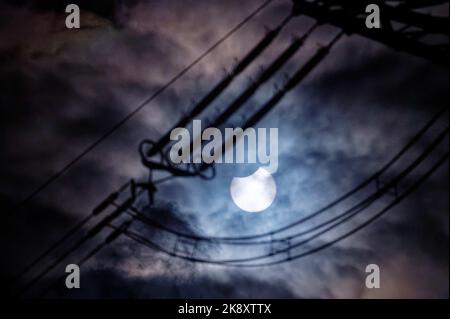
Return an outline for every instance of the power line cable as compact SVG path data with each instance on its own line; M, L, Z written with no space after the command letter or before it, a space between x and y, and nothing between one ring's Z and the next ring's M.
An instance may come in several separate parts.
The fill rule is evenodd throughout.
M223 42L230 37L273 1L273 0L265 2L219 40L199 57L167 83L122 120L90 146L60 171L49 179L26 198L22 203L28 202L60 176L69 169L86 155L105 139L109 137L114 131L118 129L155 98L162 93L216 48ZM194 115L200 113L212 100L216 96L227 87L234 77L243 72L246 68L254 59L258 55L267 48L276 36L289 21L293 15L291 14L283 20L281 24L276 29L272 31L261 41L256 46L236 67L234 71L209 94L202 101L193 111ZM46 257L91 220L96 215L95 213L88 216L80 222L58 241L39 256L20 273L16 277L12 282L15 282L22 277L38 263ZM174 178L170 176L162 180L164 181ZM165 141L164 136L160 141L161 143ZM180 122L185 123L186 119Z
M339 220L342 216L336 218L338 221L320 232L298 243L291 245L287 248L277 251L277 254L287 253L294 248L298 247L307 243L321 235L322 235L339 226L357 215L371 205L376 200L386 193L390 188L395 187L425 160L437 147L444 139L448 135L449 127L447 127L410 165L397 176L380 189L373 195L349 210L350 212L355 209L357 210L350 214L346 213L343 219ZM274 256L273 253L248 258L219 260L208 260L212 263L230 263L254 261ZM284 239L292 240L303 235L303 233L289 236L290 237ZM317 230L330 223L331 222L325 222L324 224L313 227L313 230Z
M131 198L106 217L93 228L89 231L87 235L81 239L66 252L23 287L20 294L25 292L63 260L76 250L86 241L94 236L106 226L109 226L111 222L130 207L135 198ZM383 189L378 191L378 196L384 194L387 190L396 185L426 159L430 154L448 134L449 128L447 127L419 157L401 173L391 181L385 185ZM342 224L366 208L377 198L371 198L369 202L363 203L361 207L352 214L339 221L335 224L299 243L293 245L286 249L277 251L277 254L288 252L292 249L302 245L318 237ZM234 266L243 266L240 264L232 264L237 262L245 262L263 259L265 258L274 256L275 254L271 253L266 255L240 259L215 261L199 259L192 259L192 257L188 257L188 260L215 264L231 264ZM167 252L170 254L180 258L185 258L173 252ZM160 246L159 250L168 251L161 247ZM289 237L289 239L295 238L295 235ZM136 233L133 238L136 239ZM252 267L257 264L251 264ZM288 260L292 260L290 256ZM159 246L155 244L157 248Z
M293 42L272 64L269 68L264 71L259 80L243 93L224 113L217 121L222 122L240 105L246 101L259 87L263 83L269 79L303 44L309 36L319 25L317 22L308 29L302 37ZM27 267L24 270L18 277L22 276L32 268L36 264L48 255L70 237L79 229L85 225L95 215L102 211L110 202L118 197L118 192L115 192L94 209L94 213L81 222L76 226L65 236L59 241L52 246ZM304 77L312 70L311 61L315 61L315 66L326 54L341 35L341 33L331 41L327 47L319 49L318 53L299 71ZM267 40L273 40L275 35L273 33L269 38L265 39L245 58L243 63L240 63L234 73L239 74L251 61L251 57L260 52L268 45ZM293 80L287 83L287 88L283 89L283 94L294 87L301 79L297 76L293 76ZM289 20L291 16L288 16L276 30L280 30ZM155 148L160 143L164 143L166 139L164 136L159 142L155 144ZM197 106L194 111L198 113L202 110ZM202 107L207 102L198 104ZM270 103L271 108L277 103ZM277 93L277 101L281 100ZM207 96L206 101L212 100ZM224 87L220 83L218 87ZM316 59L319 55L320 59ZM291 83L295 80L295 84ZM214 88L213 92L217 91ZM302 70L307 69L308 71ZM171 177L166 178L170 179Z
M203 112L232 82L236 77L246 70L249 65L261 54L267 49L284 27L290 20L294 16L291 14L285 18L278 27L273 30L268 32L264 38L239 62L227 76L223 79L207 94L200 100L186 116L180 119L174 127L184 127L194 118ZM170 143L170 135L173 130L170 130L155 142L151 150L150 150L144 155L153 156L160 150Z
M18 296L23 295L39 281L70 255L82 246L86 242L94 237L103 230L105 226L117 218L134 202L135 198L132 197L126 200L125 200L123 204L111 213L103 218L102 220L95 225L81 238L75 242L72 246L49 265L46 267L19 289Z
M433 126L448 110L448 107L444 107L437 112L431 119L431 120L424 125L393 158L374 174L364 181L343 195L316 211L298 220L283 227L275 229L269 232L258 234L243 236L227 236L223 237L219 236L213 236L209 237L203 236L197 236L187 233L180 232L163 225L153 220L147 219L147 221L153 223L155 227L163 229L179 236L197 240L220 241L234 241L255 239L272 236L276 234L290 229L314 218L329 210L358 192L379 178L389 169L419 141ZM139 212L133 205L130 209Z
M59 247L86 225L95 217L99 215L103 210L96 208L98 209L94 209L92 213L76 224L73 228L37 257L29 264L12 280L12 285L16 282L21 278L44 259L48 256ZM130 182L124 183L124 185L120 187L118 191L112 194L108 198L109 200L117 198L121 192L129 186Z
M256 264L250 266L252 267L271 266L283 263L283 262L290 261L302 258L312 254L317 253L347 238L368 226L384 215L386 213L396 206L403 200L416 190L436 171L449 159L449 153L447 152L433 167L402 195L395 199L395 201L390 204L375 215L366 221L345 234L340 236L335 239L320 246L303 253L293 256L286 260L263 264L260 265Z
M202 60L212 52L220 45L251 20L275 0L267 0L243 20L235 26L197 58L149 97L135 108L132 112L128 113L123 119L118 122L85 149L71 161L60 170L29 194L26 198L21 201L20 205L24 205L36 197L41 192L81 160L105 140L111 136L114 132L120 128L138 113L151 102L165 91L182 77Z
M399 196L391 203L372 217L350 231L324 244L294 256L290 256L281 260L256 264L238 264L226 263L222 261L213 261L206 259L201 259L193 257L180 255L167 250L154 242L136 233L128 230L123 234L136 242L153 249L155 249L172 257L188 261L200 263L233 267L242 268L254 268L259 267L272 266L296 260L319 252L345 239L366 227L396 206L420 186L438 169L448 160L449 155L448 151L439 161L405 192ZM314 235L315 238L323 234L321 233Z
M103 241L92 249L92 250L75 264L80 267L104 248L109 245L114 241L131 225L132 221L122 222L121 226L109 233ZM42 296L44 296L59 283L63 281L65 277L65 275L60 276L54 281L42 292Z

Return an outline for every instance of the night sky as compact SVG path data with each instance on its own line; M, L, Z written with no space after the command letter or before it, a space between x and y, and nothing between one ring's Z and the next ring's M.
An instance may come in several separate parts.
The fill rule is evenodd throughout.
M1 280L8 285L15 274L88 214L103 199L131 178L142 180L148 177L139 157L138 146L143 139L156 139L169 130L202 97L272 28L277 26L291 11L291 0L278 0L230 38L119 130L26 205L18 207L18 203L92 143L259 5L261 0L196 0L136 1L103 1L82 7L82 29L69 31L64 27L65 13L59 7L30 5L30 1L0 3L0 133L2 149L0 154L1 270ZM239 236L265 232L282 227L322 207L363 181L389 161L438 110L448 105L448 69L417 57L394 51L383 45L356 35L345 35L333 48L329 56L297 87L287 95L257 126L279 128L279 169L274 175L278 190L277 198L268 210L258 214L242 212L231 200L228 188L233 177L250 175L255 169L255 165L219 165L215 179L208 181L197 178L178 178L159 185L154 207L147 207L145 195L138 201L145 214L165 225L201 236ZM277 266L243 269L194 263L173 258L138 244L122 236L82 266L81 289L72 291L57 288L47 296L69 298L449 298L448 238L449 234L449 167L446 161L418 190L381 218L358 233L319 253ZM261 71L287 47L295 36L301 36L316 21L302 16L291 20L274 42L201 116L202 120L212 119L255 79ZM338 29L325 25L315 30L302 49L228 122L237 125L270 98L289 76L338 33ZM387 172L387 177L395 176L414 160L448 124L447 112L412 151ZM372 216L392 198L386 196L362 215L307 246L313 247L335 237ZM446 136L426 162L410 175L400 187L406 188L447 151L449 143ZM106 231L70 257L41 282L42 287L64 272L64 265L78 260L106 236L110 230ZM212 246L202 252L212 257L244 257L255 253L245 248ZM376 263L381 269L381 289L365 288L365 266ZM132 227L150 239L171 245L169 239L135 221ZM368 194L363 193L317 220L322 222ZM435 9L434 13L448 15L447 7Z

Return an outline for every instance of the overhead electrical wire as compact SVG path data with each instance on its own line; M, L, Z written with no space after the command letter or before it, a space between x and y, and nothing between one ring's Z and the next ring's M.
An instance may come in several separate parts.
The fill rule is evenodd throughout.
M263 242L263 244L270 244L280 241L292 240L319 229L331 223L332 225L321 231L317 234L321 235L341 225L357 215L371 205L376 200L388 192L393 187L395 187L426 159L448 135L449 131L448 127L439 134L439 135L414 161L397 176L387 183L373 194L347 211L319 225L317 225L306 231L296 234L291 235L285 238L282 238L268 242ZM211 263L217 263L219 264L226 263L245 262L258 260L274 256L273 253L253 257L229 260L221 260L211 261ZM293 244L288 248L277 251L277 254L285 253L292 249L307 243L319 235L316 234L301 242ZM250 243L234 243L234 245L243 245L262 244L261 242L254 243L248 242ZM338 221L333 224L334 221Z
M122 126L135 115L197 64L251 20L275 0L268 0L263 3L252 12L243 20L223 36L213 45L151 96L142 103L101 137L87 148L70 162L61 170L50 178L22 201L21 204L25 204L31 200L68 170L114 132ZM293 16L292 12L281 22L279 26L267 33L265 37L245 56L241 60L229 75L216 86L209 94L204 97L191 112L191 117L201 112L224 90L225 90L234 78L245 70L254 60L259 55L268 47ZM52 245L29 264L12 280L13 284L21 278L35 266L48 256L77 232L92 220L103 209L97 209L91 214L83 219L61 238ZM118 194L129 185L129 181L117 192L109 197L116 198ZM178 124L183 126L188 122L189 118L183 118ZM170 176L153 183L164 182L174 177ZM167 134L160 139L159 143L164 143L167 138Z
M137 233L129 230L124 231L124 235L137 242L150 248L155 249L171 257L193 262L239 268L256 268L277 265L299 259L321 251L334 245L368 226L397 205L414 191L421 185L438 169L448 160L449 155L448 151L436 164L429 170L405 192L399 196L391 203L389 205L378 212L372 217L346 233L326 243L296 255L290 255L280 260L253 264L233 263L228 263L224 261L215 261L188 256L184 256L168 250L152 241ZM325 230L298 244L301 245L318 237L323 234L327 230ZM270 254L272 257L274 254Z
M207 107L229 84L236 76L243 72L248 65L260 54L267 48L276 36L289 21L293 15L288 15L277 28L267 34L237 65L231 74L222 81L208 94L199 102L190 115L180 120L179 125L185 125L192 116L197 115ZM85 225L94 217L104 210L113 200L118 198L120 192L130 186L130 182L128 182L117 191L109 196L94 209L92 214L88 216L80 222L58 241L38 257L23 270L16 278L14 282L18 280L46 257ZM300 38L294 41L274 62L262 75L260 82L264 82L270 78L300 47L311 33L317 26L318 26L317 22ZM260 85L254 85L243 94L236 100L242 103L254 93ZM167 143L167 133L154 146L162 145ZM173 175L152 183L164 182L175 177ZM230 108L225 112L230 113ZM234 108L238 103L234 103Z
M329 247L331 244L327 243L310 251L293 256L289 255L289 257L282 260L256 264L241 264L244 262L258 260L289 252L293 249L311 241L343 223L365 209L372 202L368 202L359 206L354 213L335 224L308 238L298 243L294 243L287 248L279 250L275 253L270 253L264 256L253 257L233 260L224 260L218 261L196 258L188 256L183 256L168 250L134 232L128 230L128 228L121 230L123 234L139 243L156 249L172 256L190 261L204 263L230 266L235 267L258 267L274 265L300 258ZM130 208L131 199L124 203L89 231L87 235L74 244L68 251L61 256L25 286L21 290L20 294L25 292L58 264L82 245L86 241L100 232L105 227L112 227L111 224L120 213ZM449 128L447 127L427 148L422 154L400 174L384 186L382 190L378 190L379 195L384 193L390 188L396 185L426 159L430 154L448 134ZM449 158L447 152L434 167L425 174L406 192L396 197L393 203L376 215L378 217L397 204L415 189L423 182ZM332 241L333 244L349 236L345 234ZM95 254L91 253L82 261L84 262ZM365 225L370 223L376 219L372 218L363 224ZM358 227L351 231L353 233L363 228ZM103 247L107 244L104 243L98 247ZM93 250L96 252L101 248L97 248ZM294 238L292 235L290 239Z
M129 112L126 116L116 123L102 135L87 147L72 160L66 164L63 168L58 171L33 191L21 201L20 205L23 205L29 202L70 169L98 146L105 140L122 127L131 119L142 110L151 102L164 92L187 73L202 60L211 53L220 45L250 21L264 9L276 0L266 0L246 17L211 46L187 66L173 77L164 85L155 92L136 107L133 111Z
M294 227L304 223L322 214L346 200L378 179L401 159L433 126L444 114L448 112L448 106L439 110L408 142L401 150L380 169L371 176L347 192L323 207L303 217L296 221L292 222L287 225L264 233L241 236L200 236L182 232L163 225L153 220L147 218L147 222L152 223L156 227L178 236L196 240L202 240L220 242L230 241L230 242L256 239L266 237L271 237L277 234L288 230ZM142 214L136 207L132 206L129 210Z

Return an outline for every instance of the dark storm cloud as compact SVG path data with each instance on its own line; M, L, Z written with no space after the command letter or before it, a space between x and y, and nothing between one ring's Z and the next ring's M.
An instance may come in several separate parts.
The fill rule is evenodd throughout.
M1 118L2 154L0 158L0 192L17 201L66 163L158 88L171 76L192 60L260 2L256 1L151 1L115 2L115 9L105 13L97 2L86 1L82 14L89 27L72 33L53 26L64 23L64 15L51 6L44 8L31 5L8 5L1 9L0 44L0 81L5 93L1 95ZM161 223L192 234L221 235L257 233L280 227L322 206L358 183L391 158L437 109L448 103L448 71L402 53L395 53L383 46L356 36L343 38L328 57L298 89L290 93L260 125L280 128L280 169L276 176L279 190L273 209L258 215L244 214L229 201L228 186L232 177L248 175L248 167L221 167L215 180L207 182L196 179L175 181L158 187L157 208L145 212ZM89 262L83 272L83 280L89 286L74 297L247 297L352 297L448 297L448 221L448 168L439 171L425 188L363 232L319 254L277 267L243 271L188 263L173 259L123 239ZM279 1L205 60L184 78L50 188L25 210L8 221L9 233L2 235L2 247L7 247L12 257L2 265L3 276L10 276L17 264L25 264L38 250L57 238L76 220L88 214L98 201L131 177L139 178L146 176L137 154L137 143L144 138L155 138L166 131L190 107L192 98L197 99L222 77L224 67L229 69L235 58L243 56L264 33L263 25L275 26L289 11L290 1ZM291 35L298 35L313 21L302 17L293 21L275 43L212 107L223 108L245 87L261 65L267 65L291 42ZM248 103L248 110L257 108L272 95L274 83L283 83L283 74L291 74L315 52L317 43L326 43L337 30L323 26L292 61ZM376 262L382 267L384 288L377 292L364 290L365 265ZM166 239L135 222L134 227L153 239ZM230 249L212 249L209 253L236 257L236 252ZM9 210L14 206L5 199L1 211ZM23 235L15 241L13 228ZM389 174L399 173L398 167Z

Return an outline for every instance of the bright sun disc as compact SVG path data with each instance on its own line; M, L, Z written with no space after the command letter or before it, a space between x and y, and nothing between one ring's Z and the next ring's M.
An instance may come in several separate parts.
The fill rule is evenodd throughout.
M233 202L241 209L247 212L260 212L265 210L270 207L274 200L277 192L276 184L272 175L264 168L259 168L255 173L247 177L233 178L230 188L230 191Z

